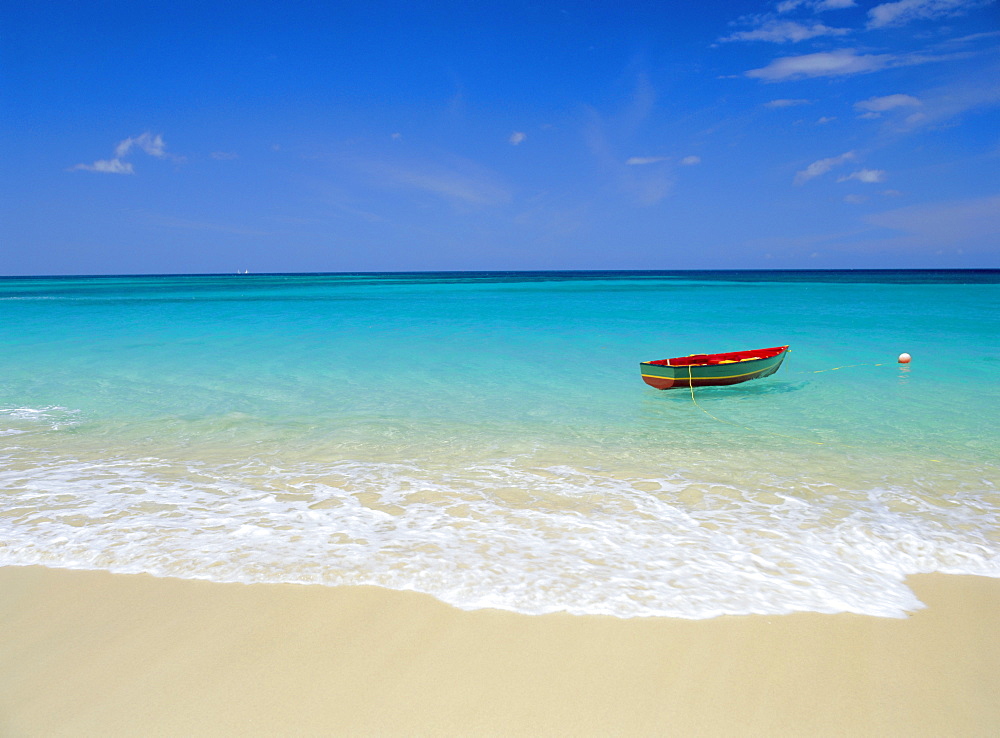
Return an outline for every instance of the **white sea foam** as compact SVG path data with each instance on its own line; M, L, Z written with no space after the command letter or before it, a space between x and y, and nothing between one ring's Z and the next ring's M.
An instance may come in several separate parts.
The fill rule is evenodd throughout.
M14 435L41 430L58 430L76 423L78 411L59 406L48 406L40 408L20 407L0 408L0 435Z
M922 606L903 581L908 574L932 571L1000 576L1000 547L990 534L1000 528L996 490L989 481L939 500L891 484L849 491L818 483L786 493L780 480L748 490L667 473L660 477L625 477L585 468L533 465L530 459L512 458L456 468L351 461L278 467L262 461L221 466L202 463L182 466L157 459L82 461L56 458L28 465L0 462L0 564L87 568L221 581L375 585L426 592L463 609L491 607L533 614L561 611L570 613L697 618L746 613L849 612L898 618Z
M66 408L54 406L43 408L29 408L25 407L15 408L0 408L0 417L4 417L16 419L38 420L47 417L50 412L57 411L66 411Z

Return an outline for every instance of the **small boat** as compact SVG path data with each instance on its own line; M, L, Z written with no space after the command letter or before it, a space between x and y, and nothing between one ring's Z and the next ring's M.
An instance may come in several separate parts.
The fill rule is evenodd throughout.
M788 350L788 345L755 350L713 354L700 354L640 363L642 378L649 385L658 389L667 389L677 387L730 385L771 375L778 370Z

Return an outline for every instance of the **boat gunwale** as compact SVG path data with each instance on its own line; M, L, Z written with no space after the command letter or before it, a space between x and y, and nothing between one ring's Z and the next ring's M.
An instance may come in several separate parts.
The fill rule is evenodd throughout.
M694 368L715 367L724 366L728 364L746 364L759 361L769 361L781 356L788 350L789 345L780 346L761 349L731 352L722 352L711 354L694 354L686 356L640 362L641 366L653 366L663 368L684 368L689 367ZM718 361L712 362L710 357L728 356L745 353L771 352L775 352L765 356L755 355L740 359L722 362ZM695 363L677 364L672 364L668 362L687 359L692 356L705 356L708 360Z

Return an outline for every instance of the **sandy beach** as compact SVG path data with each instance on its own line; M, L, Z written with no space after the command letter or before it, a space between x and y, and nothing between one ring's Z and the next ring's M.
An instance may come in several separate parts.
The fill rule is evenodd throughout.
M0 734L5 736L210 735L869 735L892 736L995 735L1000 719L1000 579L936 575L913 577L909 582L928 607L902 620L845 615L744 616L698 621L656 618L623 620L608 617L526 616L497 611L462 612L425 595L363 587L223 584L37 567L0 568Z

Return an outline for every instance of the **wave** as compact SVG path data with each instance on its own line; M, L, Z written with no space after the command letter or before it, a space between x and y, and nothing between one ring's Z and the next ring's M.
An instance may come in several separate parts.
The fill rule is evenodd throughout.
M39 408L21 407L0 408L0 436L7 435L17 435L31 432L57 430L77 424L79 420L79 412L60 406L47 406Z
M977 482L941 497L907 485L887 484L852 489L817 480L793 488L778 478L743 488L665 470L662 476L629 476L570 466L539 466L527 457L512 457L462 467L362 461L277 465L264 459L239 464L177 463L155 458L95 460L5 458L0 465L0 564L96 569L227 582L368 585L425 592L462 609L497 608L529 614L559 612L627 617L662 616L698 619L727 614L774 614L805 611L899 617L923 606L903 581L909 574L931 572L1000 576L1000 549L990 534L1000 527L996 491L989 482Z

